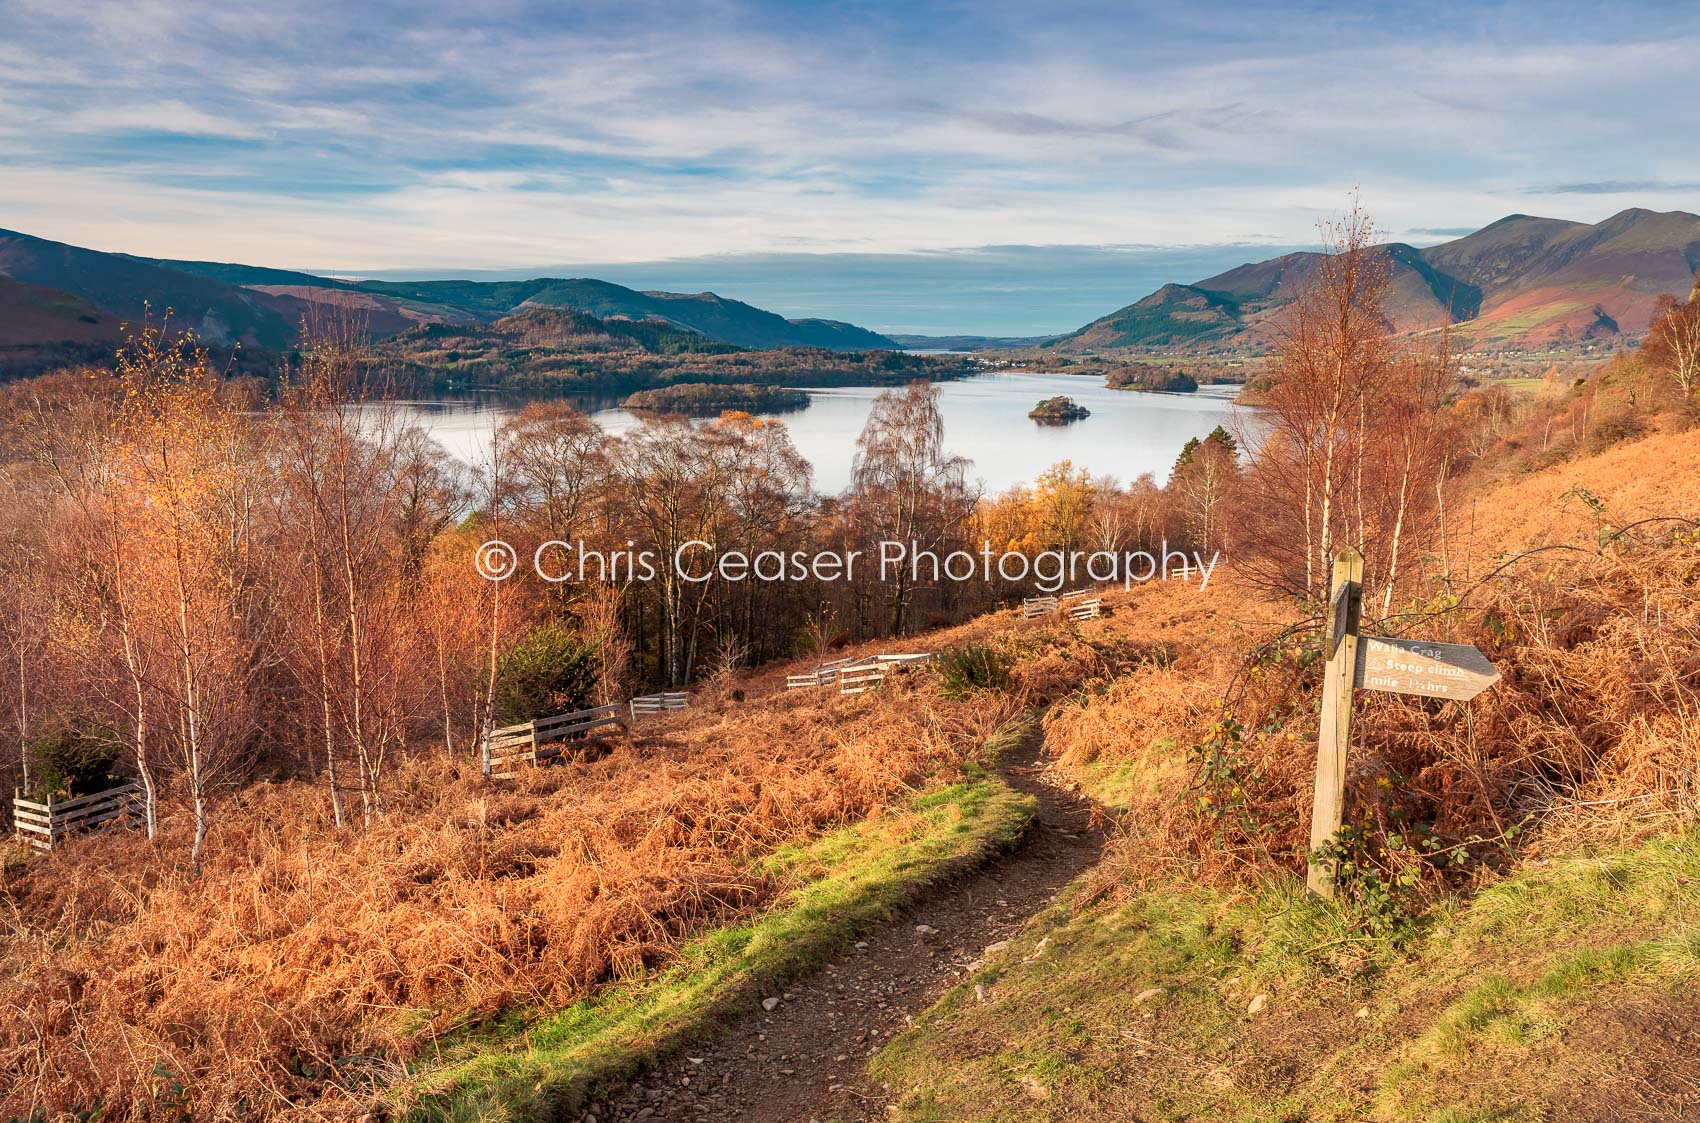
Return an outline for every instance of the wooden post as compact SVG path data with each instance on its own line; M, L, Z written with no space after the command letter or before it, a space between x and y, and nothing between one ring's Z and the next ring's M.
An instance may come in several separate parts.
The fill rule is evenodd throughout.
M1344 787L1350 730L1352 695L1357 672L1364 558L1358 550L1349 547L1335 556L1327 635L1328 660L1322 702L1310 845L1313 853L1334 840L1342 824ZM1332 862L1318 862L1311 860L1306 883L1310 891L1324 898L1333 897L1335 868Z
M491 778L492 769L491 756L491 727L487 724L481 738L482 774L483 781L489 782Z

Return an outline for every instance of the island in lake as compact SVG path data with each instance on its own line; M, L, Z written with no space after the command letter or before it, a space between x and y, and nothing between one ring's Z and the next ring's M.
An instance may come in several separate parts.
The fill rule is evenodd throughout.
M1200 385L1193 376L1179 369L1141 364L1134 364L1114 370L1107 374L1105 383L1108 388L1158 392L1195 392Z
M1062 424L1090 417L1090 411L1077 403L1071 398L1059 395L1042 401L1029 413L1030 417L1043 424Z
M805 408L809 401L807 393L799 389L747 383L737 384L720 384L688 382L635 392L624 399L623 404L627 409L698 416L714 416L726 410L740 410L748 412L781 412Z

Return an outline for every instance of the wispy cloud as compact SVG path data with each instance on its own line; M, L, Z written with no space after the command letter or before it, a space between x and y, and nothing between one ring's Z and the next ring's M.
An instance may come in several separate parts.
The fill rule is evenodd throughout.
M739 0L460 4L443 1L270 5L192 0L0 0L0 223L83 244L150 254L241 259L346 272L430 267L505 268L546 261L626 262L751 252L906 253L981 244L1314 244L1316 217L1339 209L1355 184L1388 229L1443 236L1527 207L1529 194L1576 200L1585 220L1642 192L1675 206L1700 183L1686 90L1700 43L1700 18L1691 2L1609 11L1521 0L1435 16L1428 4L1289 0L1257 5L918 3L878 0L838 7Z
M1685 193L1700 193L1700 180L1668 180L1647 179L1643 180L1608 180L1588 182L1566 183L1524 188L1524 193L1535 195L1635 195Z

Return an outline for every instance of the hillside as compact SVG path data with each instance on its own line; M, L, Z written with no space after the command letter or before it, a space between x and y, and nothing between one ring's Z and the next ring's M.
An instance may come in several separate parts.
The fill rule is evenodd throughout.
M1452 322L1467 345L1486 348L1532 348L1612 339L1644 332L1661 293L1685 294L1700 268L1700 216L1629 209L1596 225L1514 215L1458 240L1420 250L1398 242L1381 247L1391 260L1390 315L1399 331L1419 331ZM1296 253L1242 266L1189 285L1171 284L1056 341L1058 350L1129 348L1205 350L1262 350L1272 342L1273 316L1308 282L1321 255Z
M533 307L569 307L606 319L659 319L696 332L708 338L744 347L822 347L834 350L892 348L896 345L884 337L847 324L820 320L792 321L742 302L707 293L641 292L602 280L543 278L519 282L430 281L418 282L363 281L353 286L359 291L460 309L487 319Z
M46 286L29 284L0 275L0 348L14 348L28 345L39 339L48 338L70 342L115 341L120 337L116 320L85 300Z
M908 355L892 350L847 351L804 346L745 348L716 340L668 319L603 316L569 307L525 303L519 312L491 322L423 322L375 345L375 357L406 382L418 386L497 387L534 393L589 391L629 392L687 383L806 386L900 384L913 379L938 380L963 376L971 367L958 358Z
M330 306L350 310L379 339L422 324L490 322L537 306L575 309L604 319L655 320L692 332L707 340L750 348L820 348L837 352L896 348L891 339L844 322L809 318L794 320L712 293L642 292L600 280L547 278L508 282L442 281L356 281L240 264L147 258L90 250L0 229L0 277L56 290L122 322L139 322L149 307L156 317L171 309L175 323L196 331L208 344L279 350L293 344L303 318ZM63 320L0 305L0 334L10 347L47 349L78 341L86 332Z
M292 299L254 292L215 280L157 266L143 260L85 249L0 229L0 276L65 292L124 322L139 322L150 313L157 319L170 310L175 323L197 332L206 342L276 349L292 340L303 305ZM70 338L58 323L36 321L37 335L25 335L27 321L8 318L3 329L19 345L29 339L46 345Z
M884 336L838 321L818 319L790 320L745 303L709 293L642 292L602 280L545 278L516 281L349 281L279 270L207 262L161 261L161 265L266 291L287 291L322 301L344 301L359 293L360 307L389 313L415 323L488 321L532 307L569 307L601 318L662 319L713 340L753 348L804 346L841 350L891 348L896 345Z

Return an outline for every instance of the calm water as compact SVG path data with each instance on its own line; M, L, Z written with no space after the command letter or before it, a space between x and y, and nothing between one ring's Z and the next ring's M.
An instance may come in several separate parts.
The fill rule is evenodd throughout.
M1205 387L1193 394L1152 394L1107 389L1097 377L998 372L939 384L947 450L973 461L968 477L981 479L989 492L1032 480L1053 463L1066 459L1096 475L1112 475L1125 482L1150 471L1162 482L1187 439L1206 436L1217 424L1233 429L1246 412L1231 405L1237 386ZM776 416L787 426L800 453L814 466L816 490L835 494L849 485L855 441L867 419L877 388L809 389L810 407ZM471 464L483 461L493 429L516 408L511 403L483 400L406 402L409 419L427 429L446 450ZM1091 417L1063 426L1041 426L1026 416L1038 401L1062 393L1091 410ZM620 433L640 424L635 414L616 408L596 408L590 416L607 431Z

